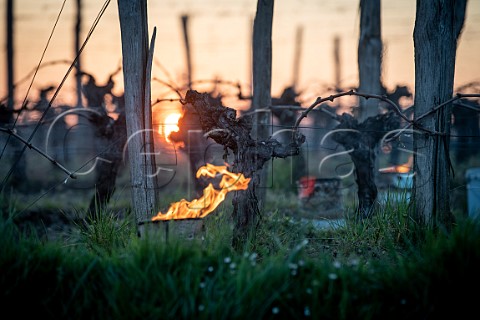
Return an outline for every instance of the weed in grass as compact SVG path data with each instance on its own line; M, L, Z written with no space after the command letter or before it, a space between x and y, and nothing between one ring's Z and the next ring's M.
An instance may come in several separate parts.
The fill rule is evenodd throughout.
M133 222L128 215L125 217L120 217L113 212L109 211L101 212L94 218L88 216L82 221L83 223L77 225L80 231L79 243L83 244L88 248L96 253L101 254L103 253L110 254L116 250L125 248L135 234L135 230Z

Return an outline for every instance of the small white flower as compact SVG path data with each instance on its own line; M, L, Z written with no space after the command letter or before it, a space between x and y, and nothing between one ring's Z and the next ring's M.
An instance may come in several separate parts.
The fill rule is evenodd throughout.
M201 303L198 307L199 312L200 311L204 311L205 310L205 306L202 304Z
M288 266L290 269L297 269L298 267L298 265L294 263L289 263Z
M203 289L203 287L204 289L206 285L205 282L201 282L199 285L199 287Z
M272 310L273 315L274 314L278 314L280 310L279 309L278 307L273 307Z
M209 266L207 270L209 271L207 272L213 272L214 270L213 266Z
M302 267L305 265L305 261L303 260L299 260L298 263L299 266Z
M333 264L333 266L337 269L341 268L341 263L338 261L334 261Z
M235 263L231 263L230 265L230 269L235 269L236 268L236 264Z
M224 260L225 263L228 264L232 261L230 257L225 257Z
M355 258L351 260L350 261L350 265L354 266L358 266L359 264L359 259Z
M330 273L328 276L330 280L336 280L338 277L338 275L334 273Z
M308 317L308 316L312 315L311 314L310 310L308 306L307 305L304 309L304 315Z

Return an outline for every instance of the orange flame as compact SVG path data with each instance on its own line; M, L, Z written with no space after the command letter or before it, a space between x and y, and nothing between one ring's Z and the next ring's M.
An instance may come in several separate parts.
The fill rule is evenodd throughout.
M379 172L388 173L406 173L410 172L413 164L413 156L410 156L407 162L403 164L395 166L379 169Z
M238 190L247 190L250 178L245 178L243 174L239 174L233 173L227 170L227 166L217 166L207 163L206 165L199 168L196 174L197 179L203 176L207 176L213 178L218 174L222 174L222 178L219 184L220 190L215 189L211 182L203 191L203 195L201 198L190 201L183 199L177 202L171 204L169 210L164 214L160 212L152 219L152 221L162 220L181 219L202 218L204 217L216 209L221 202L223 202L228 192Z

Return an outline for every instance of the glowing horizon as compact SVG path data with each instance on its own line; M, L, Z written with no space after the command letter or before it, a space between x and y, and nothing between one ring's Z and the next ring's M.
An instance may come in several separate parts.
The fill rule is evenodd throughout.
M248 89L250 76L250 40L251 26L256 8L256 0L239 0L235 2L219 3L209 0L200 3L184 0L165 3L155 2L149 3L149 29L157 28L157 37L155 57L158 63L153 65L153 75L177 85L185 83L185 57L180 19L181 14L190 14L189 20L194 80L218 78L242 83ZM327 86L333 84L333 38L338 35L341 39L342 83L344 87L357 85L358 6L359 0L328 0L321 2L310 0L301 1L283 1L275 4L272 41L273 45L272 95L279 95L283 88L291 84L296 27L301 26L304 30L301 61L299 87L313 97L324 94ZM413 90L414 77L413 32L415 16L415 0L382 3L382 36L385 52L383 70L383 82L389 89L398 84L406 84ZM15 80L20 80L37 65L60 7L60 2L49 1L15 0ZM81 56L82 68L96 76L98 83L103 84L121 61L121 47L117 3L112 1ZM480 1L468 3L465 26L459 42L457 53L455 86L479 80L480 68L480 36ZM74 3L68 1L43 62L58 60L73 60ZM38 88L59 83L69 67L65 63L44 68L39 71L31 93L32 99L36 98ZM94 0L84 0L82 35L83 40L102 3ZM74 77L73 72L57 99L57 103L70 103L75 100ZM16 101L23 100L29 80L16 89ZM152 89L152 101L169 91L164 87ZM123 87L122 72L115 77L116 84L115 93L121 92ZM0 77L0 96L6 96L6 74ZM0 41L5 44L5 24L0 26ZM3 49L0 53L1 64L5 66L7 53ZM5 16L5 7L1 6L0 14Z

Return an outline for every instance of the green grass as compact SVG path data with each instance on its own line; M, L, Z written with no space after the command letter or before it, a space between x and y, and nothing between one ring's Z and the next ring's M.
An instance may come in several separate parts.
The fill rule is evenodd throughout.
M431 233L420 230L406 216L405 206L391 204L380 208L372 220L361 222L348 221L343 228L319 230L309 223L284 215L278 210L264 215L255 239L251 239L240 253L230 247L231 233L230 205L226 202L214 213L205 219L205 232L203 238L188 240L172 237L168 242L139 238L136 234L133 219L128 213L122 217L106 211L98 221L92 222L86 228L78 225L65 241L48 241L20 229L14 222L12 209L4 205L0 228L0 269L1 305L3 313L14 312L18 317L34 314L38 317L78 319L236 319L426 319L449 316L458 318L476 312L476 292L480 284L480 225L470 220L460 220L450 234Z

